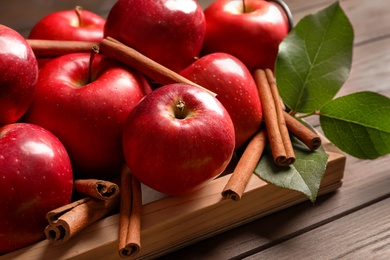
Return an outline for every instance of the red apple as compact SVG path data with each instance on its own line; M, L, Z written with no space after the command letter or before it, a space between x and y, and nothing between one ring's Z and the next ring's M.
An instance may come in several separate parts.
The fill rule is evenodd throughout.
M118 175L124 159L121 143L122 129L127 115L146 93L151 91L149 84L143 76L102 55L96 54L92 66L91 79L89 79L89 54L83 53L77 53L61 56L49 62L40 69L37 85L37 92L32 104L25 117L27 121L44 127L56 135L63 143L67 149L73 165L75 178L87 178L110 179Z
M106 20L104 35L112 37L122 42L161 64L177 72L190 65L199 54L202 46L205 33L205 21L203 11L199 5L195 0L157 0L153 1L135 0L118 0L112 8Z
M258 93L257 86L250 72L242 62L230 54L222 53L213 53L202 57L181 72L181 75L202 86L216 93L218 99L224 106L229 113L233 122L235 129L236 150L242 147L259 128L262 121L262 108Z
M147 96L130 112L123 131L123 147L126 161L134 176L147 186L160 192L172 195L180 195L189 193L203 186L210 180L222 173L231 159L234 149L234 126L228 113L221 103L213 96L206 91L190 85L177 83L160 87Z
M204 10L206 22L206 33L202 53L205 54L216 52L226 52L240 59L248 68L251 72L259 68L265 69L268 68L273 70L278 51L279 45L288 33L290 28L289 11L284 4L285 9L273 1L257 0L247 0L243 1L229 0L216 0ZM245 1L245 10L243 3Z
M38 75L38 66L36 58L31 48L22 35L10 28L2 25L0 25L0 125L3 125L15 122L26 112L32 101L35 90L35 85Z
M30 39L62 40L100 42L103 38L103 30L105 22L104 18L88 10L83 10L79 7L77 7L73 10L68 10L53 12L44 17L35 24L28 37Z
M73 180L71 164L66 150L58 138L44 128L32 124L20 123L15 123L0 127L0 203L1 207L0 214L0 254L12 251L34 243L44 238L44 229L47 224L46 213L56 208L70 203L72 194Z

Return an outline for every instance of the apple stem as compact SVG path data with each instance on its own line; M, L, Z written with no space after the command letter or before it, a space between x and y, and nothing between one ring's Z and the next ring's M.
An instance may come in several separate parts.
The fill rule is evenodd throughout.
M184 119L183 111L184 111L185 106L185 102L181 100L178 100L176 104L175 117L179 119Z
M82 7L80 6L76 6L75 9L74 9L78 18L79 23L79 27L82 27L83 22L82 19L81 10L82 12Z
M92 46L90 54L89 64L88 77L88 83L91 83L92 81L92 74L93 62L96 55L97 54L99 53L99 46L97 45L93 45L95 46Z
M245 0L242 0L243 12L244 13L246 13L246 9Z

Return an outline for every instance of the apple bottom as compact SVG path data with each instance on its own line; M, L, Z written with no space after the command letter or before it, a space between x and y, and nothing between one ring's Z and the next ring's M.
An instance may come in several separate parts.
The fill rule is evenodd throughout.
M122 141L126 161L134 176L146 185L160 192L170 195L183 195L198 189L217 176L226 168L233 155L235 143L234 127L228 112L216 98L200 88L180 83L163 86L157 89L143 99L130 113L125 124Z

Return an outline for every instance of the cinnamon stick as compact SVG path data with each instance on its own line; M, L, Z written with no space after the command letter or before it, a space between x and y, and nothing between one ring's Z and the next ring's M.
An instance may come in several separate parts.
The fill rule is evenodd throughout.
M100 44L100 50L103 54L119 61L139 71L148 77L163 85L174 83L184 83L199 87L205 90L214 96L217 94L191 81L177 73L162 65L149 58L136 50L126 45L111 37L106 37Z
M286 112L284 112L284 115L287 127L291 133L304 143L308 148L314 151L320 147L322 143L321 138L314 132L307 127L301 122Z
M122 170L121 181L121 189L120 216L119 239L119 256L124 257L135 256L140 251L141 247L140 237L141 229L141 217L142 199L140 183L131 173L127 165L125 165Z
M235 168L224 189L222 192L222 196L225 198L229 198L236 201L240 200L248 183L250 178L254 171L260 159L266 145L267 141L267 136L266 131L267 130L263 129L255 134L250 141L244 151Z
M286 123L284 115L284 111L282 107L282 103L276 83L274 77L273 72L269 69L265 70L267 78L271 91L275 105L279 129L283 143L286 153L287 160L288 160L287 164L293 164L295 161L295 155L292 144L289 134L289 131L286 125Z
M54 244L60 244L64 243L83 229L117 209L119 205L119 195L118 197L108 200L101 200L87 197L74 202L49 212L48 212L46 217L49 223L49 224L44 231L47 239Z
M119 195L119 186L115 183L109 181L94 179L77 179L79 180L74 180L73 185L73 190L78 193L85 196L92 197L97 199L104 200L112 199Z
M38 58L51 57L55 57L67 54L79 52L90 52L93 46L97 45L98 43L91 42L77 41L50 40L32 39L26 39L32 49L34 53Z
M257 85L260 99L262 104L263 110L263 114L267 131L268 139L270 144L273 157L276 164L280 166L288 166L292 164L295 160L295 155L287 154L285 144L286 140L290 142L289 136L282 137L282 134L286 136L286 132L280 130L283 126L280 121L280 117L277 112L276 104L281 99L277 97L276 102L271 90L270 82L265 71L261 69L257 69L254 73L254 77ZM288 130L287 133L288 136Z

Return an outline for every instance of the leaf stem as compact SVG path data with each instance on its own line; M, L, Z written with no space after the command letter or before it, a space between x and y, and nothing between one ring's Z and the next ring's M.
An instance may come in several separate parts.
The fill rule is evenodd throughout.
M312 113L303 114L296 117L303 119L301 118L305 118L313 115L320 115L320 111L315 110L315 111L310 112Z

